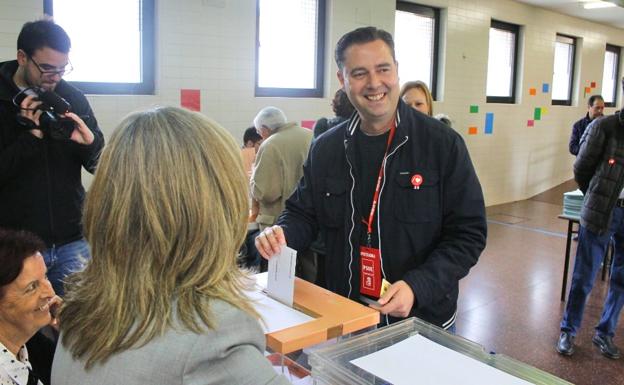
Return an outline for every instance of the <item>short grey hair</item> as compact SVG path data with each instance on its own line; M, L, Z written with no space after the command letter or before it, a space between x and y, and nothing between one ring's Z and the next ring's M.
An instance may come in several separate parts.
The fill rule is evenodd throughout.
M258 113L254 119L254 125L256 129L261 129L259 128L265 127L272 131L277 129L287 123L287 118L283 111L276 107L270 106L264 108Z

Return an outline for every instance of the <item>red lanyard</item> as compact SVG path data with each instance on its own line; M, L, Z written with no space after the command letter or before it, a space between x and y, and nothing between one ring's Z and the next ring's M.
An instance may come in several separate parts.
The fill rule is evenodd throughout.
M383 178L384 174L384 160L386 157L396 130L396 123L394 119L393 119L388 139L387 144L386 150L382 159L382 164L381 164L375 189L371 208L368 219L368 222L363 219L362 220L367 226L367 241L369 248L372 241L372 226L379 197L381 186L381 182Z

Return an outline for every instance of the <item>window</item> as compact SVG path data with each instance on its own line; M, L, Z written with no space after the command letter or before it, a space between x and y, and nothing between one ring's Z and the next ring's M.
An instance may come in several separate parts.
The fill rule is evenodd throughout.
M256 66L256 73L255 96L310 97L323 97L323 66L325 11L325 0L257 0Z
M620 56L621 48L613 45L607 44L605 54L604 67L602 85L602 94L606 107L615 107L617 95L619 62Z
M519 35L519 26L513 24L492 20L489 36L489 42L488 65L486 95L488 103L515 103L516 74L517 70L517 59Z
M439 22L440 18L440 9L398 1L395 16L395 32L394 36L396 57L399 64L399 78L402 83L414 80L420 80L426 83L430 90L434 99L436 99L438 56Z
M55 22L62 26L71 38L72 46L69 57L75 70L63 78L88 94L154 94L154 0L110 0L99 2L79 0L44 0L44 12L49 15L53 15Z
M572 105L572 90L574 70L574 63L576 43L576 38L563 35L557 34L555 43L554 64L552 88L552 105Z

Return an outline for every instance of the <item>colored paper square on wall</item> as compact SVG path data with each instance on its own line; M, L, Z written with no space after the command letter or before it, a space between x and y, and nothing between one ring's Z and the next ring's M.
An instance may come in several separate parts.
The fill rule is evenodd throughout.
M549 84L547 83L543 83L542 86L542 92L544 93L548 93L549 91Z
M534 119L537 120L541 120L541 109L540 107L536 107L534 110Z
M591 88L596 88L596 82L594 81L592 82L591 83Z
M307 128L309 129L313 129L315 122L315 120L302 120L301 123L301 127Z
M585 93L586 94L592 93L591 92L591 88L589 87L585 87L584 91Z
M479 106L477 105L470 105L470 113L478 113L479 111Z
M531 96L535 96L536 94L536 90L535 88L531 88L529 89L529 93Z
M527 127L534 127L534 123L535 121L531 119L532 120L528 120L527 123Z
M485 126L484 133L487 134L492 134L493 132L494 114L492 113L486 113L485 120Z
M548 109L544 107L542 107L541 110L541 115L543 116L547 114L548 113Z
M200 111L200 90L186 89L181 89L181 106L188 109L192 111Z
M473 126L472 126L468 128L468 134L471 135L476 135L477 133L477 127Z

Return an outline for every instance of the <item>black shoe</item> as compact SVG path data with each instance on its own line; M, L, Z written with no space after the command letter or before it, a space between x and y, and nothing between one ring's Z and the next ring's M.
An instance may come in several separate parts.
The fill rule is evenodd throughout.
M612 337L595 334L592 339L593 343L600 348L601 353L605 356L612 359L620 359L620 351L618 347L612 342Z
M560 335L556 348L557 352L563 355L570 356L574 353L574 336L567 332L563 331Z

